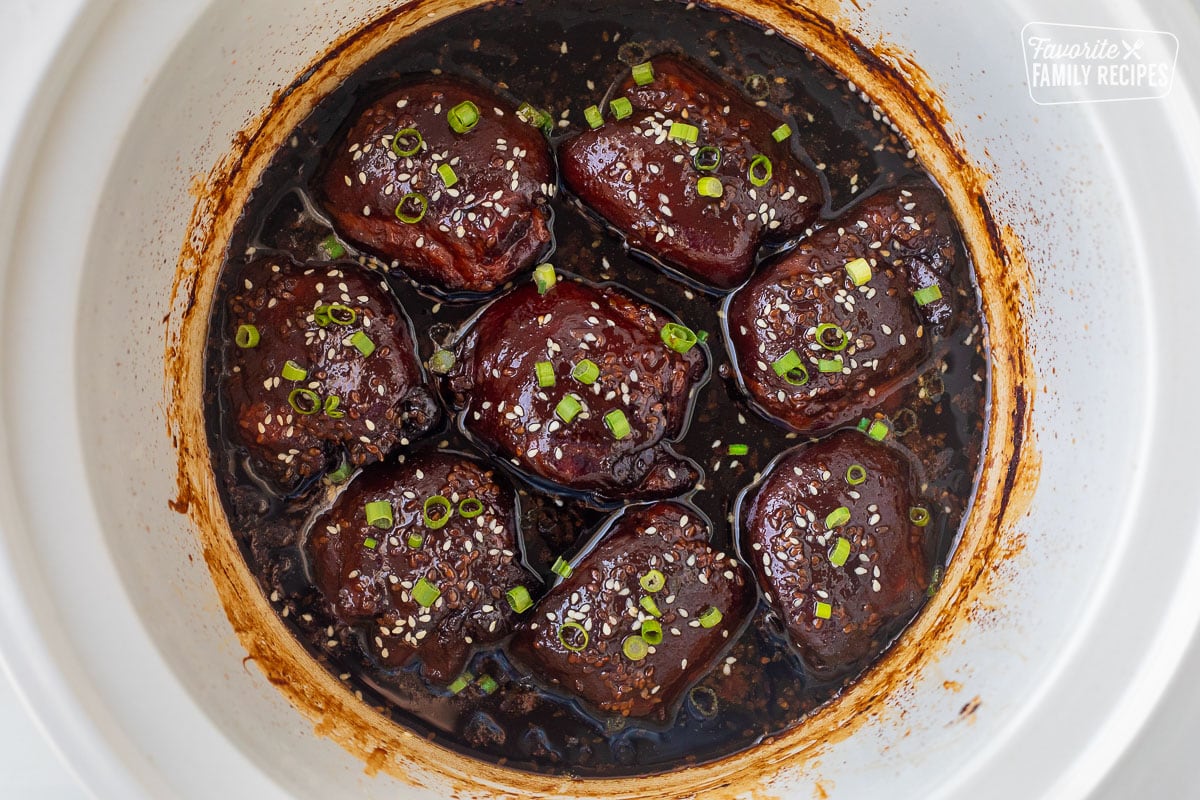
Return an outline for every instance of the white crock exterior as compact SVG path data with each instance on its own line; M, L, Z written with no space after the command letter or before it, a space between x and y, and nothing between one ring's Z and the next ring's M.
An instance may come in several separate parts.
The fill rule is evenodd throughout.
M1036 279L1028 314L1039 382L1034 421L1043 468L1022 554L1002 567L1007 586L996 604L876 719L803 770L783 767L772 788L787 797L811 798L817 778L834 799L872 796L980 798L1190 796L1186 742L1200 697L1188 678L1200 661L1200 551L1196 536L1200 496L1191 481L1195 399L1200 393L1192 347L1198 289L1193 259L1200 177L1193 55L1200 50L1200 19L1184 0L1150 4L1061 0L1050 4L864 1L858 33L868 43L881 38L909 51L937 85L968 151L995 176L988 194L998 217L1021 235ZM170 285L194 197L187 190L229 147L231 137L332 38L378 4L311 0L101 0L79 3L0 166L0 646L5 664L53 741L92 792L104 798L433 798L437 793L364 774L361 764L313 729L250 664L226 619L187 521L166 505L174 493L175 457L164 423L162 352ZM1180 38L1180 70L1167 100L1039 107L1029 100L1018 32L1032 20L1173 31ZM958 712L975 697L981 706L965 720Z

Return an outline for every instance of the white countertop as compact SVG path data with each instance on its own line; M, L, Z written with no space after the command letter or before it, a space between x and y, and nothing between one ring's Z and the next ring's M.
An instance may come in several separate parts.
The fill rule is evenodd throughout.
M0 31L6 32L4 48L0 48L0 72L5 78L0 84L0 106L9 112L0 116L0 152L7 151L15 123L33 90L35 83L52 51L52 45L80 4L80 0L0 0ZM7 676L0 670L0 797L16 800L84 800L88 795L60 759L25 708Z
M89 794L78 785L74 777L60 760L21 703L20 699L6 676L0 675L0 797L16 800L85 800Z
M1199 724L1200 693L1188 684L1200 671L1200 643L1193 645L1187 664L1171 688L1177 701L1157 710L1132 748L1121 757L1114 774L1097 796L1104 800L1138 796L1167 799L1200 797L1200 788L1192 777L1192 750ZM0 108L7 110L0 118L0 152L7 150L14 128L53 49L53 44L83 0L0 0L0 29L7 33L0 57ZM25 709L6 675L0 670L0 798L19 800L82 800L90 794L78 784Z

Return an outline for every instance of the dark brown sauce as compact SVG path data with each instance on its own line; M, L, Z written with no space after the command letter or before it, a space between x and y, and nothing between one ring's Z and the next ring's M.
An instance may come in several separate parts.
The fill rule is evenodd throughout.
M287 498L272 495L250 477L241 454L221 428L225 416L215 387L222 366L223 300L250 252L278 254L302 262L321 259L320 243L330 232L307 196L323 151L355 106L401 76L438 69L475 78L559 115L569 107L572 125L631 64L662 51L683 52L739 82L757 74L747 91L766 92L766 102L801 121L799 140L827 184L825 219L877 186L923 171L908 155L910 147L834 72L796 45L732 16L674 2L560 2L532 0L466 12L423 29L379 56L322 101L270 164L235 229L218 287L206 357L206 405L210 446L225 509L245 558L284 621L318 661L398 723L457 751L523 770L588 777L652 773L727 756L789 729L843 687L813 683L784 641L781 628L762 606L723 664L701 680L664 730L635 721L594 717L566 698L544 691L510 667L502 649L478 653L470 671L495 677L501 688L488 697L471 688L456 697L421 680L416 666L384 671L368 659L355 631L334 624L311 582L301 548L305 521L327 497L317 486ZM688 435L675 448L704 466L703 488L688 498L713 521L713 543L732 550L729 516L735 496L783 450L802 441L747 408L730 370L717 313L720 301L624 254L620 242L560 194L554 203L557 264L595 281L613 280L669 308L697 329L708 330L715 369L696 402ZM956 288L972 298L912 384L878 409L896 424L895 443L922 464L925 497L943 507L928 535L931 562L944 565L952 552L972 496L985 434L988 373L985 337L973 275L966 268L954 276ZM555 557L588 541L606 514L574 500L549 498L518 479L527 560L546 577ZM423 361L480 303L448 304L419 292L397 272L389 280L416 327ZM450 428L418 445L470 452L472 447L458 431ZM751 454L734 459L725 452L729 443L747 443Z

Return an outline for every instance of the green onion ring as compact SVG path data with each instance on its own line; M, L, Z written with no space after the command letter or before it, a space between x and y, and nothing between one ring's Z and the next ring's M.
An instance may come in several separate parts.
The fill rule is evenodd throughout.
M655 645L660 644L663 640L662 626L657 620L653 619L642 620L640 631L640 636L650 645Z
M415 224L420 222L424 217L428 209L429 203L428 199L422 194L418 192L409 192L401 197L395 208L394 214L397 219L406 224ZM419 213L411 214L404 211L405 205L411 201L416 203L420 208Z
M630 635L623 640L622 651L625 657L633 661L639 661L645 658L649 653L649 644L643 637L636 635Z
M506 591L506 598L512 609L518 614L523 613L529 609L533 604L532 598L528 589L522 585L518 585Z
M235 344L240 348L247 349L256 347L260 340L260 335L257 327L251 324L242 324L237 328L235 336Z
M848 507L840 506L828 514L825 520L825 527L828 529L833 529L846 524L851 518L851 513Z
M423 138L420 133L416 128L408 127L399 130L392 138L391 145L391 149L397 156L405 158L412 156L421 150L423 143ZM404 148L399 142L406 137L415 141L411 148Z
M478 498L472 497L467 497L460 501L458 507L458 512L463 518L470 519L480 516L484 510L484 505Z
M392 528L394 524L393 508L390 501L385 500L381 501L374 501L366 503L364 507L364 514L367 522L370 526L384 530Z
M830 351L837 352L845 349L849 342L849 336L845 330L836 324L830 323L822 323L816 326L815 335L815 339L818 344L825 349ZM832 343L828 340L827 335L831 333L835 337Z
M579 652L586 648L590 640L590 636L586 629L579 623L573 620L569 620L559 626L557 637L560 644L566 649L572 652ZM573 644L567 640L568 631L577 631L577 633L571 633L570 637L577 642ZM580 637L583 641L579 642Z
M766 155L760 154L751 159L748 169L748 176L750 181L754 186L759 187L766 185L771 179L773 172L772 162Z
M431 496L424 501L423 508L423 519L426 527L435 530L442 528L448 523L453 513L452 505L449 499L440 494ZM435 517L434 513L438 508L443 512Z
M475 127L481 119L478 107L472 101L463 101L452 107L447 113L447 120L450 126L455 132L460 134L467 133Z
M710 145L699 147L693 158L693 164L697 170L708 172L716 170L722 162L722 155L721 151L718 147Z
M412 599L425 609L433 606L442 593L437 585L423 577L415 583L412 592Z
M666 581L665 576L662 572L656 569L651 569L646 573L639 577L639 584L645 590L652 593L656 593L662 590L665 586Z
M296 412L302 415L312 415L321 410L321 401L316 392L306 388L297 387L290 392L288 396L288 403Z

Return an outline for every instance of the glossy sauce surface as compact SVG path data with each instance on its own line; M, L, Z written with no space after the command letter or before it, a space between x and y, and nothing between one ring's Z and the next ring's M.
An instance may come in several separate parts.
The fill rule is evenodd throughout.
M845 685L808 674L762 600L727 656L697 683L665 720L635 720L591 711L568 696L534 683L508 660L504 643L480 650L468 665L473 675L494 678L498 688L489 694L475 683L456 696L423 680L414 664L397 670L379 665L360 631L329 614L304 553L304 532L313 516L329 506L329 490L311 481L284 497L252 479L218 391L231 327L225 300L238 289L246 266L262 255L305 262L326 260L320 245L331 232L316 200L321 163L350 115L385 94L403 77L441 70L552 111L558 121L553 143L583 128L583 110L629 74L629 65L666 52L682 53L743 88L748 99L791 121L803 153L828 199L821 218L828 221L875 188L924 175L905 144L839 77L799 47L725 14L669 2L531 2L479 8L440 22L395 45L326 98L270 165L234 233L210 328L206 401L214 466L232 528L272 604L317 660L399 723L463 753L529 771L591 776L653 773L734 753L795 725ZM613 282L669 310L695 330L708 331L711 373L694 402L686 435L672 448L704 470L699 489L684 498L704 514L715 549L734 552L731 517L734 500L778 454L804 440L751 410L737 381L723 341L722 296L706 294L625 253L620 240L561 190L551 202L556 265L597 283ZM887 415L895 431L887 444L908 452L918 466L917 485L927 503L939 510L926 532L927 561L937 570L949 558L971 498L982 447L988 383L985 335L970 269L958 268L943 287L961 300L907 382L865 413ZM515 474L525 557L547 582L556 556L575 554L607 519L607 513L575 498L549 495ZM453 303L419 291L397 270L386 276L414 325L423 362L481 307L480 301ZM481 455L466 436L446 423L439 432L398 453L440 449ZM852 676L880 655L875 651L848 673ZM728 446L746 444L748 455L730 456Z

